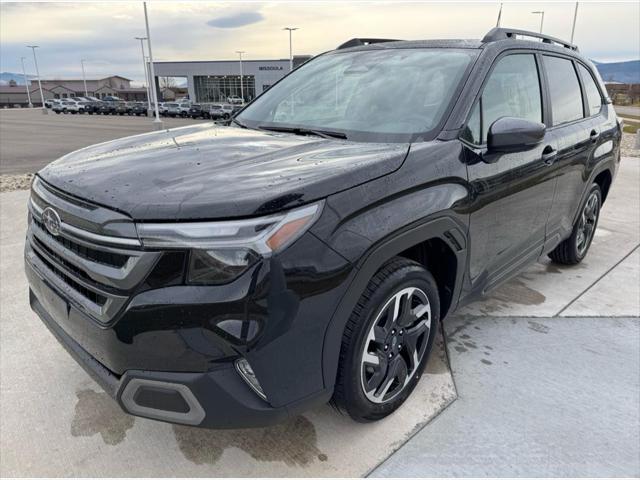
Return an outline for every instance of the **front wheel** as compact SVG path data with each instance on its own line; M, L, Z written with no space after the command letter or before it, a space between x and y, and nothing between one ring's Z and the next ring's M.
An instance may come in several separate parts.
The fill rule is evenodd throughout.
M333 402L358 422L368 422L382 419L400 407L413 391L426 365L437 329L439 318L439 297L436 283L432 275L418 263L401 257L396 257L385 264L373 277L359 300L346 325L343 337Z
M561 243L552 251L547 255L556 263L568 265L574 265L580 263L586 256L592 242L599 218L600 211L602 203L602 197L600 187L594 183L591 187L574 226L571 236Z

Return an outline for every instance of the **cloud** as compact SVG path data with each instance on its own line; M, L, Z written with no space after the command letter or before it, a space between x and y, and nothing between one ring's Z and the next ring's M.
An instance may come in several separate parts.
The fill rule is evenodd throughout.
M229 29L236 28L256 23L264 20L264 16L258 12L242 12L239 13L222 16L215 18L206 22L210 27Z

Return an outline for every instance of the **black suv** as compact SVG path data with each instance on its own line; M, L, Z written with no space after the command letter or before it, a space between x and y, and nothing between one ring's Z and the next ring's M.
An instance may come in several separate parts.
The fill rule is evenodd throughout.
M25 258L32 308L88 373L131 414L172 422L209 427L265 426L329 400L359 421L379 420L397 409L411 393L425 368L439 321L463 304L495 287L546 254L560 264L576 264L585 257L620 159L621 127L594 66L567 42L527 32L495 28L481 41L391 41L357 38L302 65L244 108L228 128L201 124L112 141L71 153L41 170L32 184Z

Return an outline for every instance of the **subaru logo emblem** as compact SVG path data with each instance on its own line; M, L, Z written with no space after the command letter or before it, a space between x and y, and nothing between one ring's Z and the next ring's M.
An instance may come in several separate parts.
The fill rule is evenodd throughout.
M46 229L51 235L56 236L60 235L61 222L60 218L57 212L51 207L44 208L42 215L42 220L44 225Z

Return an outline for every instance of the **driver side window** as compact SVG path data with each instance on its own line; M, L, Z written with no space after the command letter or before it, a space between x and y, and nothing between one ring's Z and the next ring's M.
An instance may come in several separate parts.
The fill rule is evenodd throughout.
M462 135L463 139L475 145L481 145L486 143L488 129L494 121L504 116L516 117L538 122L542 122L542 105L541 92L538 71L534 54L512 54L499 60L486 83L480 99L476 102Z

